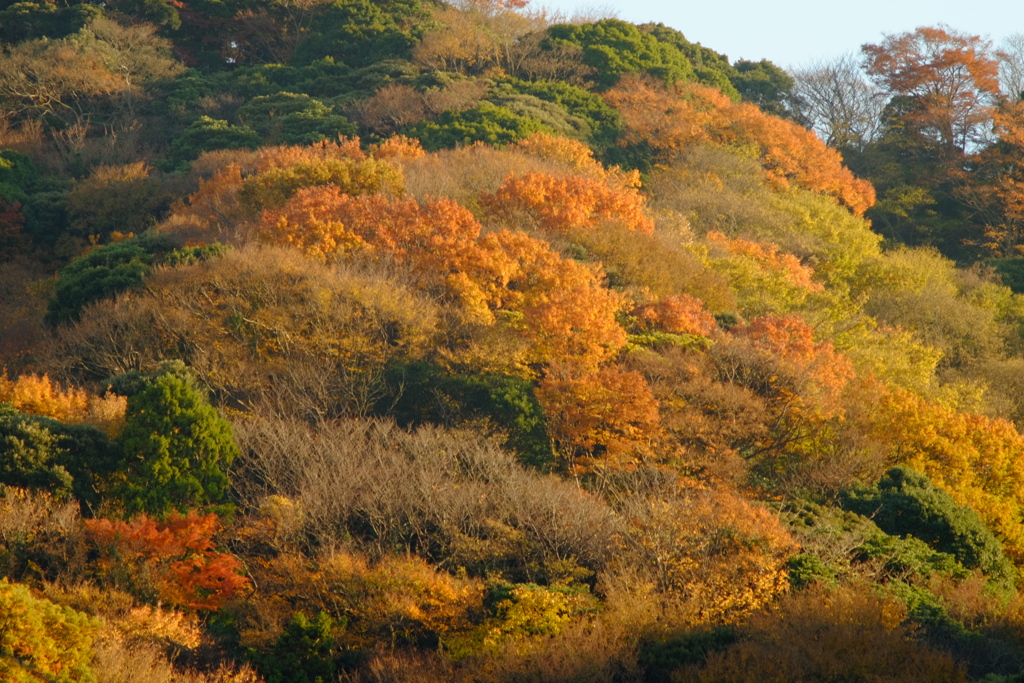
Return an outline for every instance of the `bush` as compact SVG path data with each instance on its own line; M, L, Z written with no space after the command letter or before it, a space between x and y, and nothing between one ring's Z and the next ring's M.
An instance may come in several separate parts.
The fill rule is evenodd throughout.
M536 132L551 132L549 128L535 118L520 115L505 107L498 106L485 101L476 107L462 112L446 112L436 121L424 121L406 131L407 135L418 138L426 150L431 151L471 144L477 142L484 142L491 145L502 146L521 140Z
M454 426L466 422L484 422L504 436L503 446L515 452L523 463L542 470L553 465L554 456L543 410L534 395L532 382L518 377L492 374L446 374L436 366L422 362L392 366L386 374L390 394L378 404L381 411L393 415L400 425L417 427L426 423Z
M223 120L219 120L206 116L202 116L195 121L171 144L167 154L167 164L171 170L185 168L188 164L206 151L230 149L255 149L262 143L259 135L252 129L247 126L234 126Z
M61 498L75 498L84 505L97 505L106 477L117 467L119 451L103 432L89 425L67 425L47 417L24 415L13 409L9 403L0 403L0 484L45 491Z
M267 495L282 495L294 500L302 514L305 536L316 546L330 547L343 543L354 544L375 556L408 549L446 567L464 567L474 576L500 571L508 580L543 583L591 576L608 562L619 521L609 508L570 482L524 470L511 455L470 432L423 427L411 434L386 421L343 421L319 424L316 429L279 418L242 421L236 427L243 455L233 477L241 499L255 508Z
M1011 581L1015 571L1004 554L1001 544L971 508L957 504L948 493L934 487L925 475L906 468L899 467L888 470L876 487L851 489L842 492L841 503L844 508L870 517L885 533L919 539L935 550L953 555L967 569L978 568L993 579L999 581Z
M339 671L349 658L336 641L334 630L344 628L344 620L337 623L325 612L319 612L312 621L302 612L298 612L293 617L270 651L264 654L254 652L249 656L268 683L324 683L335 680Z
M33 597L27 586L9 583L4 578L0 583L0 653L0 678L11 683L34 683L41 680L53 681L57 683L92 683L96 680L90 665L93 655L93 640L99 625L94 620L67 607L62 607L46 600Z
M313 144L322 140L336 140L339 135L352 136L357 132L356 126L343 116L332 113L332 108L319 101L308 96L286 92L279 92L273 95L255 97L240 108L238 112L239 121L257 131L265 144L281 144L292 145Z
M111 297L118 293L141 287L144 279L149 272L156 255L170 251L177 245L174 239L164 234L148 234L103 246L74 261L62 270L54 289L54 295L47 304L46 322L52 326L77 320L84 306L95 301Z

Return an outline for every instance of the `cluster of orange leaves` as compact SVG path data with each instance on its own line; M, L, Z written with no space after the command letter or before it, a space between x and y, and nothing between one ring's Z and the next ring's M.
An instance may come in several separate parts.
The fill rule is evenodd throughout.
M336 142L323 142L309 146L288 146L262 147L255 150L226 150L204 153L192 166L192 173L199 177L199 189L187 198L187 202L178 202L172 209L172 214L164 228L186 233L197 231L210 239L230 239L243 229L254 207L240 195L246 180L255 183L260 175L302 166L317 167L329 162L342 160L356 164L376 163L378 174L389 168L395 177L391 184L400 184L401 174L388 160L414 159L423 155L424 151L417 141L401 136L394 136L364 151L358 138L343 138Z
M753 104L733 102L715 88L692 83L679 83L667 88L649 77L626 75L605 96L606 101L621 113L626 125L626 142L646 144L654 150L661 163L670 163L674 155L691 145L704 143L754 149L770 180L783 187L793 184L833 197L860 215L874 204L875 193L871 183L856 178L843 164L841 154L827 146L812 132L796 123L766 114Z
M659 433L659 405L643 375L608 365L596 372L576 373L565 367L550 368L535 393L547 416L549 433L566 450L576 469L585 471L599 464L617 469L628 469L651 452L653 441Z
M497 217L513 217L520 213L525 213L544 229L565 234L592 228L604 221L612 221L631 231L649 234L654 232L654 222L645 211L645 198L634 188L615 188L602 181L577 175L561 177L531 172L519 177L513 175L506 179L494 194L484 196L481 201Z
M716 320L706 309L701 300L688 294L670 295L655 301L642 304L635 307L630 314L636 321L636 326L643 331L658 330L675 334L687 334L705 336L710 336L716 328Z
M124 423L127 401L124 397L111 394L101 397L93 395L83 389L71 387L66 389L55 383L45 374L41 376L33 374L22 375L14 380L7 379L6 373L0 372L0 402L11 403L17 411L26 414L49 417L66 424L90 424L114 436L119 433Z
M241 564L232 554L217 551L212 539L219 527L219 517L213 513L202 516L191 510L187 515L172 513L166 520L158 521L143 514L130 522L117 521L101 518L85 520L88 536L101 552L96 566L102 574L110 575L125 570L137 581L149 581L160 600L173 605L195 609L216 610L248 585L249 579L240 574Z
M756 349L766 352L776 359L780 359L785 367L798 376L806 377L818 393L817 400L823 406L839 406L842 391L855 375L851 361L842 354L836 351L831 341L815 342L813 338L813 330L799 315L766 315L752 319L748 324L734 327L731 331L734 336L748 341Z
M630 510L631 522L628 539L649 561L649 567L660 590L680 596L693 612L688 616L694 624L735 620L768 604L788 587L786 563L797 546L776 515L732 492L705 488L692 481L680 480L678 493L649 498Z
M581 141L540 132L532 134L526 138L508 146L508 151L524 153L529 156L568 165L571 170L588 177L603 179L623 187L640 187L640 176L638 171L623 171L618 167L607 168L595 159L591 148Z
M281 209L265 212L257 232L264 241L295 246L321 258L334 259L357 250L389 257L406 267L425 287L439 289L455 296L475 320L493 324L497 312L505 311L523 315L517 331L532 344L536 362L573 358L584 364L595 366L625 344L625 334L614 319L623 299L603 286L597 269L562 257L544 242L520 233L501 231L481 235L481 226L468 210L450 199L440 198L423 203L372 195L352 197L331 186L301 189Z

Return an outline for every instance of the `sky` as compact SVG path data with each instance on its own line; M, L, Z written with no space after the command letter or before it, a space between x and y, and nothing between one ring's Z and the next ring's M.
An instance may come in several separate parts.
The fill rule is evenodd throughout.
M985 37L997 44L1010 34L1024 32L1024 0L849 0L842 2L823 0L734 0L690 2L683 0L533 0L532 4L572 14L576 10L603 10L632 23L660 22L683 32L687 39L727 55L731 61L768 59L783 68L806 66L816 61L830 59L849 52L858 52L862 44L879 42L884 34L910 31L919 26L932 26L943 23L959 31Z

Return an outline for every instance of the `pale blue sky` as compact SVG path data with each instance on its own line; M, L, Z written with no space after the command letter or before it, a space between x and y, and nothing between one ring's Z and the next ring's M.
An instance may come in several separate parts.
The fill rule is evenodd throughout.
M813 61L859 50L861 43L881 41L882 34L909 31L917 27L944 23L960 31L985 36L997 44L1008 34L1024 32L1024 0L849 0L842 2L824 0L737 0L716 2L707 0L697 2L656 0L534 0L533 4L571 13L574 9L605 8L615 11L620 19L636 23L661 22L684 33L687 39L728 55L730 60L767 58L783 67L806 65Z

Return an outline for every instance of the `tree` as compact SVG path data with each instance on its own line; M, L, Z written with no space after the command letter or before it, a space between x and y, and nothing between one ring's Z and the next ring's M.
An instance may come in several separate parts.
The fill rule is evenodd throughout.
M996 55L999 61L999 77L1003 93L1008 100L1012 101L1024 98L1024 33L1015 33L1006 37L1000 45Z
M230 424L219 416L200 391L187 380L170 373L158 375L142 392L129 398L125 426L119 441L124 453L124 480L116 489L129 512L142 511L161 516L175 509L183 511L193 507L225 503L228 487L227 468L238 454Z
M61 452L54 435L44 427L24 419L7 403L0 403L0 480L4 485L43 490L61 497L70 496L74 478L59 464Z
M390 258L408 268L421 287L459 302L465 320L492 326L499 317L508 323L507 331L528 343L528 360L519 357L514 363L522 373L522 364L571 361L596 366L625 343L625 334L614 318L623 298L602 286L598 268L561 257L544 242L524 234L504 230L480 236L481 226L469 211L450 199L438 198L421 204L413 200L394 200L381 196L349 196L334 187L301 189L278 211L266 211L260 225L261 236L268 241L297 246L324 259L336 260L354 252Z
M395 60L408 59L429 18L426 5L419 0L341 0L327 5L295 50L292 64L309 64L327 57L352 67L366 67L383 60Z
M336 641L336 632L343 629L347 620L343 618L337 622L326 612L319 612L313 620L308 619L303 611L294 614L273 646L272 650L264 655L258 654L253 658L260 672L269 683L319 683L334 679L338 670L348 659L340 643Z
M447 373L440 367L423 362L392 365L386 374L390 393L378 403L380 412L392 415L402 427L418 427L427 423L457 427L465 422L484 432L493 430L498 438L503 439L503 447L515 453L521 462L541 470L549 469L553 460L553 449L547 431L544 413L535 395L533 382L519 377L486 373L463 374Z
M658 432L659 421L658 404L644 378L639 373L609 366L594 373L578 373L564 367L550 367L535 393L547 416L549 432L563 450L572 468L583 472L593 468L630 469L652 452L652 443Z
M155 36L155 27L144 25L124 27L102 16L96 18L80 31L58 40L38 39L24 42L12 47L0 65L0 96L4 113L9 119L36 120L43 124L66 159L82 146L91 126L97 122L111 128L134 122L136 102L144 95L143 86L180 74L184 68L170 56L169 43Z
M234 19L242 29L232 36L234 45L231 56L239 63L254 63L289 64L303 41L322 19L327 7L332 4L329 0L274 0L270 2L248 5L238 11Z
M0 13L0 40L11 45L26 41L45 38L60 39L76 33L102 14L101 8L84 3L61 6L49 3L18 2L6 5Z
M572 235L595 227L602 222L611 222L629 231L651 234L654 230L654 223L645 210L646 199L633 187L610 187L608 183L576 175L558 177L553 175L530 172L521 176L510 175L493 194L482 197L482 203L499 217L514 221L521 213L530 218L543 230L558 234Z
M4 116L9 120L30 119L45 123L54 141L65 157L79 149L91 123L102 114L99 102L102 98L126 90L126 84L105 66L103 52L95 39L87 40L70 37L51 41L43 39L23 42L11 48L0 62L0 99Z
M683 81L687 82L696 80L693 66L674 44L659 41L656 35L643 32L635 25L616 19L606 19L595 23L577 25L563 24L550 27L547 32L549 42L553 45L570 45L582 48L582 62L596 70L593 79L599 89L604 90L614 85L623 73L646 72L668 84Z
M857 59L852 55L845 55L830 61L820 62L795 70L793 74L792 105L799 120L816 132L826 144L840 150L860 149L877 138L882 122L882 115L886 102L881 91L872 86L863 76Z
M991 45L977 36L972 36L941 27L919 27L915 31L889 35L879 44L866 44L862 46L867 74L894 102L898 102L901 119L910 127L938 144L945 160L952 161L986 139L995 101L999 95L998 64L991 52Z
M735 75L731 76L731 81L743 100L754 104L768 114L783 117L791 117L790 106L795 79L785 71L768 60L763 59L758 62L739 60L734 64Z
M968 172L961 174L961 183L956 190L956 196L975 210L977 218L982 225L981 233L971 241L996 257L1010 258L1018 256L1024 251L1024 148L1024 100L1006 101L993 114L994 131L998 139L975 156Z
M420 139L425 149L433 151L481 142L496 146L501 146L519 141L539 131L549 132L550 128L534 117L519 114L506 107L493 104L485 101L473 108L460 112L445 112L436 122L424 121L406 130L406 134Z
M71 189L64 198L70 221L67 232L85 240L106 242L116 239L116 235L129 236L142 233L156 223L168 209L172 201L177 198L148 163L142 161L121 166L100 165L93 168L87 177L74 181Z
M947 490L958 504L970 506L1003 542L1007 554L1017 563L1024 554L1024 538L1018 521L1024 508L1024 439L1009 422L978 415L959 413L927 401L904 390L893 389L881 393L868 425L875 438L885 445L888 461L925 473L935 486Z
M203 115L196 120L168 147L167 162L171 170L187 167L188 163L198 157L206 150L255 149L260 146L261 139L255 131L246 125L237 126L229 124L227 120L219 120Z
M418 64L431 70L469 74L479 74L497 66L502 56L502 51L493 36L485 27L478 12L448 9L435 12L435 20L441 25L438 29L425 32L422 40L413 50L413 58Z
M62 270L54 288L54 296L48 301L46 321L51 325L59 325L78 319L83 307L91 303L127 290L140 288L157 255L170 251L175 245L174 239L166 235L151 234L103 246L74 261Z
M240 108L237 115L242 125L249 126L260 135L265 145L279 143L290 145L312 144L325 140L334 140L341 136L355 135L356 127L348 119L334 112L331 107L306 95L280 92L275 95L255 97Z
M736 294L740 310L745 315L758 315L768 313L788 313L806 301L809 295L825 290L823 285L814 279L814 271L801 263L799 259L791 254L781 253L777 245L738 238L731 239L717 231L710 231L706 237L709 248L709 266L727 276Z
M657 486L645 486L632 495L617 497L616 510L629 521L616 561L631 563L638 579L650 583L662 593L664 602L677 608L677 620L691 624L731 622L762 610L788 588L786 561L795 551L796 545L776 514L726 489L718 490L701 486L681 477L672 476L663 478Z

